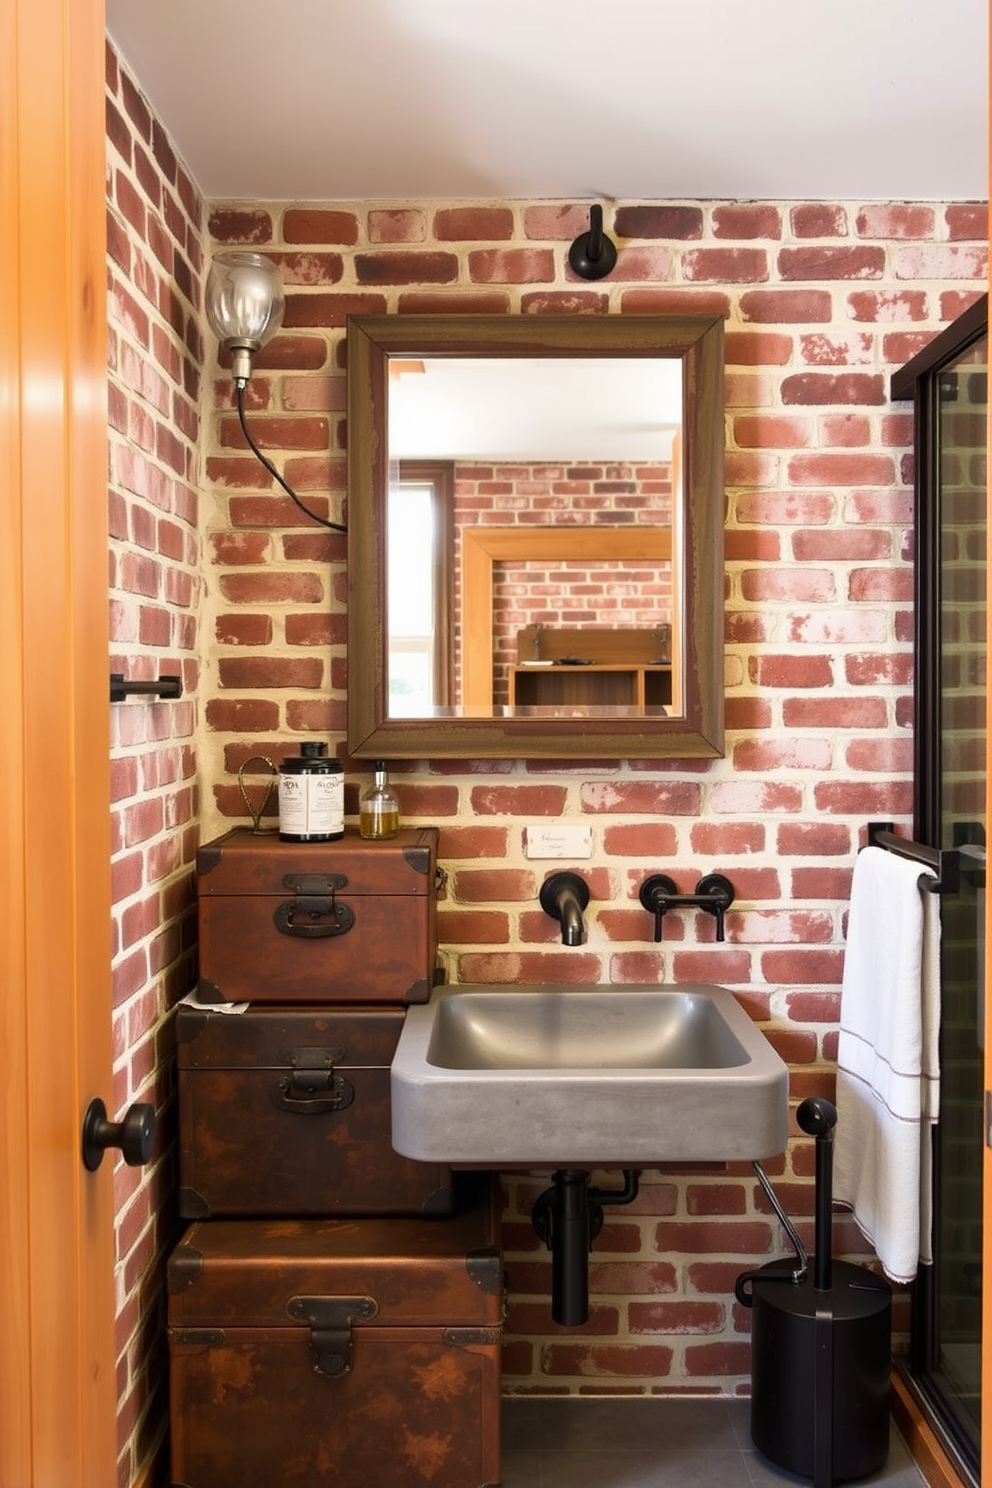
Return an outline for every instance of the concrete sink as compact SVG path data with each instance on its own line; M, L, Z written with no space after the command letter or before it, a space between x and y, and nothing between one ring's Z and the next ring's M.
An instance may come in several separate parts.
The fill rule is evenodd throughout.
M729 990L708 983L673 986L458 986L437 988L427 1004L409 1008L391 1070L393 1147L405 1157L486 1168L651 1167L669 1163L764 1159L782 1152L787 1141L787 1068Z

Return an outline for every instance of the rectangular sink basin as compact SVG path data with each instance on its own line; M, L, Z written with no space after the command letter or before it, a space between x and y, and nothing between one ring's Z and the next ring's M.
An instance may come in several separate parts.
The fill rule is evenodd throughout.
M707 984L675 986L494 986L437 988L428 1004L409 1008L391 1069L393 1145L403 1156L465 1166L529 1168L660 1165L669 1162L723 1161L766 1158L783 1151L787 1138L788 1069L728 989Z

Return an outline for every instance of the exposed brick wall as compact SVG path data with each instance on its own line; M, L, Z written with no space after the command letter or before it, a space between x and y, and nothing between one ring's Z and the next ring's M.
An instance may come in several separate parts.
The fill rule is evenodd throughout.
M726 315L727 491L726 758L715 762L419 762L393 770L405 817L439 824L450 889L439 911L442 954L454 981L718 981L730 985L792 1067L792 1098L832 1092L845 911L855 853L868 818L907 822L911 808L912 561L911 410L889 402L889 376L985 288L986 211L975 204L803 203L630 203L615 208L618 269L594 288L573 280L565 264L568 243L587 226L587 204L509 202L494 204L213 204L208 228L216 245L252 245L281 262L289 289L285 330L259 358L251 388L255 434L322 514L341 511L345 488L343 324L347 313L660 313L691 308ZM735 1274L786 1249L748 1166L718 1172L648 1174L637 1204L609 1215L593 1254L591 1322L576 1334L549 1323L549 1262L528 1226L534 1179L506 1184L511 1291L506 1387L542 1391L732 1391L747 1387L748 1321L731 1297ZM346 674L344 540L319 532L294 513L243 447L221 375L207 449L209 592L202 637L209 671L202 756L205 835L245 817L234 774L248 754L290 752L301 734L324 734L343 749ZM590 822L594 835L587 945L563 950L536 899L547 865L523 859L522 827L544 817ZM642 878L661 868L688 889L705 870L728 872L738 891L721 946L706 915L669 915L660 946L635 895ZM810 1240L812 1145L803 1139L769 1169ZM837 1220L840 1251L860 1257L865 1249L851 1221ZM356 785L368 771L345 761Z
M111 670L134 680L181 674L185 696L178 702L136 697L112 706L114 1103L120 1114L137 1099L156 1104L159 1130L152 1164L141 1170L118 1164L115 1172L119 1391L119 1485L128 1488L162 1451L166 1414L164 1260L176 1237L173 1084L169 1011L192 983L194 949L192 866L197 840L198 785L194 701L199 679L198 611L202 587L198 489L202 340L200 328L202 208L198 192L137 86L107 48L107 168Z

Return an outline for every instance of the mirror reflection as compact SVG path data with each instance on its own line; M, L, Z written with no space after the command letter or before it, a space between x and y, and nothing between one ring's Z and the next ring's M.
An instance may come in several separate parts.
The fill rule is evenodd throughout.
M723 319L712 316L358 316L348 321L349 569L349 750L357 757L711 756L722 752Z
M388 367L390 480L387 523L388 707L389 717L475 716L524 709L579 717L587 708L664 708L680 698L679 678L672 679L673 584L671 542L682 420L682 367L677 358L640 357L618 362L595 358L391 358ZM481 584L486 592L485 609L478 594L465 627L465 595Z

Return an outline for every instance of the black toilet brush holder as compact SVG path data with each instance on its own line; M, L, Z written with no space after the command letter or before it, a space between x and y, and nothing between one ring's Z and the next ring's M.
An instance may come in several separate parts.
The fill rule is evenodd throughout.
M835 1482L868 1476L883 1466L889 1450L889 1398L891 1363L891 1288L884 1278L851 1263L832 1261L832 1140L837 1111L828 1100L813 1098L803 1102L796 1115L801 1129L816 1138L815 1250L812 1270L781 1260L740 1276L735 1289L738 1300L751 1309L751 1435L757 1449L772 1462L795 1474L812 1478L815 1488L831 1488Z

